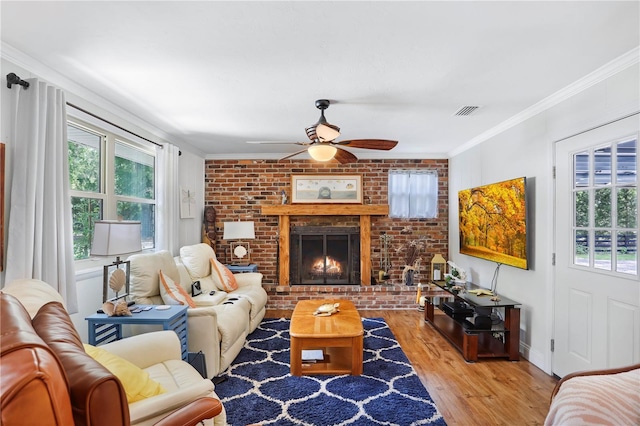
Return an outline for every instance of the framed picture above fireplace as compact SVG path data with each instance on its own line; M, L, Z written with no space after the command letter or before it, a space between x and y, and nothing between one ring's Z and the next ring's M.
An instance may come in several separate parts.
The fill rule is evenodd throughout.
M330 175L312 175L304 174L302 175L291 175L291 183L292 203L312 203L317 204L322 203L326 204L345 203L362 204L362 175L338 175L334 174Z

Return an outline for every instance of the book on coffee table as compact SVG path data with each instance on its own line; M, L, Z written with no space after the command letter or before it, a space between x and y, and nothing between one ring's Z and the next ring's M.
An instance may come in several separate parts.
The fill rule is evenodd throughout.
M315 362L324 360L324 355L322 350L321 349L317 349L315 350L302 350L302 355L301 353L302 361L305 362Z

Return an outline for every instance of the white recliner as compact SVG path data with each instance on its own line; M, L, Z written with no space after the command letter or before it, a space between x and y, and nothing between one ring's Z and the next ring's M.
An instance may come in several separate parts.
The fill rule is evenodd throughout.
M266 303L266 293L261 285L262 274L254 273L247 277L238 277L239 290L246 287L246 295L242 291L230 293L218 289L210 278L211 270L209 258L199 266L201 273L192 277L182 261L182 256L174 259L168 251L162 251L153 253L133 255L129 257L131 264L130 297L138 304L166 304L175 302L162 297L161 290L160 272L182 288L186 294L191 294L191 286L194 281L200 280L203 294L191 298L196 306L188 308L188 346L190 352L203 352L208 376L212 378L224 372L241 350L248 334L252 331L251 313L254 309L252 303L257 300L263 304L255 308L259 324L263 316ZM250 298L248 294L258 293L264 292L263 300L256 297ZM195 264L195 258L187 256L187 262L191 265ZM215 255L209 246L202 244L211 250L210 254ZM210 294L213 289L215 294Z
M218 281L213 278L214 271L211 266L211 260L216 258L215 251L207 244L202 243L183 247L180 250L180 256L176 260L179 270L182 263L192 282L200 281L202 286L203 292L207 293L212 290L223 291L228 295L228 298L244 298L248 300L251 305L250 316L249 333L254 331L260 323L264 317L266 312L267 294L261 284L263 275L260 273L241 273L233 274L238 286L237 290L227 291L221 287Z

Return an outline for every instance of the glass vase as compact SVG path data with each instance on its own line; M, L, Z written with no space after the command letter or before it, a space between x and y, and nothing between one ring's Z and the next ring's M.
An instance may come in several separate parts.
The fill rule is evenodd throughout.
M414 285L414 275L415 271L413 270L409 270L404 273L404 285L410 286Z

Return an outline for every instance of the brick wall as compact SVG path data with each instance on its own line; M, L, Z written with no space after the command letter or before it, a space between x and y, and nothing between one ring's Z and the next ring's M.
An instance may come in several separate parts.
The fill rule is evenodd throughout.
M387 204L387 177L389 169L412 169L419 168L437 171L439 184L438 218L402 220L381 216L372 216L371 236L373 276L378 277L381 249L380 236L383 232L394 237L390 245L389 254L392 266L388 283L399 284L404 264L404 245L409 241L420 238L426 239L426 249L422 256L423 260L420 280L425 281L430 273L430 263L434 254L439 253L446 257L448 250L448 159L424 159L420 160L362 160L346 165L318 163L310 160L287 160L283 161L267 160L205 160L205 205L215 207L218 234L216 253L222 262L228 262L228 242L222 240L223 222L234 220L251 220L255 222L256 239L251 242L252 262L258 264L259 270L264 276L263 283L273 297L285 304L292 297L310 298L319 292L306 286L293 286L286 291L278 286L278 255L278 216L261 216L261 205L281 204L281 191L285 191L289 200L291 199L291 174L361 174L363 178L363 199L365 204ZM379 285L369 290L364 287L350 290L349 296L361 300L364 305L370 300L373 305L388 297L391 304L400 305L404 303L415 303L415 287L409 287L406 291L396 285ZM329 222L337 224L351 224L358 221L357 217L326 217L291 217L292 224L308 223L313 224ZM333 286L325 286L322 291L340 291ZM268 306L275 309L280 307Z

